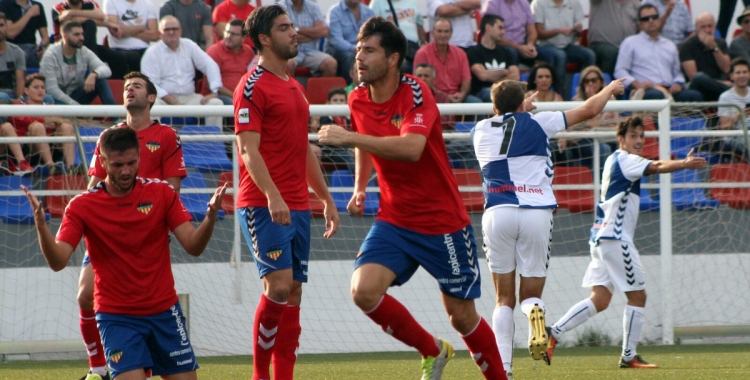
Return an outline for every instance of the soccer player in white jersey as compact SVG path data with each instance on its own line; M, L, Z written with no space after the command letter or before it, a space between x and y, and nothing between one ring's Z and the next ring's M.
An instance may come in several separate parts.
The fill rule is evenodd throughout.
M493 329L506 373L512 373L512 342L514 330L513 312L516 302L516 270L520 276L519 297L522 311L530 320L529 349L533 360L545 359L548 340L544 321L545 307L541 297L548 269L553 212L557 205L552 189L553 166L550 155L549 138L570 126L592 118L600 113L612 95L623 94L622 80L615 80L579 107L563 112L543 112L532 114L527 112L535 108L532 104L536 94L524 100L526 84L512 80L504 80L494 85L490 92L496 116L477 123L473 135L473 144L484 178L485 211L482 221L485 249L496 292L496 307L493 314Z
M618 150L609 156L604 165L599 202L596 209L596 219L591 230L590 244L591 248L591 261L584 276L582 286L592 288L591 296L575 305L549 329L550 341L546 355L551 358L557 341L564 333L573 329L607 308L611 300L613 290L623 291L628 299L623 318L624 331L622 355L619 364L620 368L659 368L654 364L649 364L636 354L636 350L644 320L644 308L646 303L645 276L639 254L633 243L634 234L639 212L640 196L640 181L643 176L658 173L668 173L683 169L694 169L706 166L706 159L693 156L693 150L682 160L662 160L652 161L640 157L644 141L644 128L640 117L632 117L622 121L617 128Z

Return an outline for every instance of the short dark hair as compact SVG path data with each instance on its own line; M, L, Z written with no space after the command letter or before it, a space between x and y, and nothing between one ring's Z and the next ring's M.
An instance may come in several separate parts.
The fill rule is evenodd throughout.
M659 12L657 8L654 5L650 4L642 4L638 9L637 14L640 19L641 15L641 14L643 10L651 8L657 11L657 16L659 16Z
M251 38L257 50L261 52L263 48L260 42L259 36L262 34L264 35L271 36L271 32L273 27L274 21L278 16L288 14L281 5L274 4L256 8L248 17L244 24L244 33Z
M346 97L347 97L347 94L345 89L340 87L336 87L338 88L333 88L329 91L327 96L327 100L330 101L333 96L338 95L342 95Z
M40 80L45 83L46 79L42 74L38 73L33 73L31 74L30 74L25 77L24 86L26 88L28 88L34 80Z
M241 27L243 35L244 35L244 23L242 20L238 19L232 19L228 24L231 26L237 26Z
M498 20L503 22L504 24L504 19L501 17L497 15L491 14L486 14L481 18L479 32L480 33L480 37L484 35L485 34L485 30L487 25L494 26L495 24Z
M110 153L115 152L124 152L133 149L139 150L139 144L137 134L135 130L129 127L122 127L114 126L107 129L100 135L99 142L102 155L107 158Z
M362 42L373 36L380 36L380 45L385 51L387 57L395 53L399 53L399 57L396 68L401 67L405 58L407 47L406 39L402 31L394 24L379 16L375 16L367 20L362 26L357 37L357 42Z
M540 62L533 66L529 73L529 75L527 83L528 83L527 87L529 91L536 90L536 85L535 80L537 73L539 69L546 69L550 71L553 86L558 81L557 74L554 68L549 64L545 62Z
M735 67L738 66L743 65L750 69L750 62L746 59L743 57L735 57L730 63L730 68L729 73L733 72Z
M419 64L414 68L414 70L415 72L417 68L426 68L430 69L431 72L434 77L436 74L436 70L434 66L428 63L424 62Z
M4 12L0 12L0 20L4 20L8 21L7 20L6 16Z
M496 83L491 87L491 98L494 108L497 110L498 114L504 114L510 112L516 112L523 102L525 97L526 89L526 83L513 80L503 80Z
M72 31L72 29L78 27L78 28L82 28L82 24L80 22L76 21L69 21L62 26L62 30L63 34L66 34Z
M144 74L138 71L132 71L128 73L123 77L124 82L123 83L131 79L139 78L144 80L146 83L147 95L157 95L157 90L153 82ZM154 103L150 103L150 108L153 107Z
M618 125L616 131L617 136L625 137L629 129L633 129L639 127L644 128L642 119L638 116L631 116L621 121Z

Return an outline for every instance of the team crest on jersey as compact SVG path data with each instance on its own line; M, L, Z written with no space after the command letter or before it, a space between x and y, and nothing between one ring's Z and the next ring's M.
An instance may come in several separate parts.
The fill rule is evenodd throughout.
M276 260L279 258L282 253L282 250L280 249L273 249L266 253L266 255L267 257L275 261Z
M111 362L118 363L123 355L122 351L120 350L115 350L109 357L109 359Z
M142 202L138 204L137 209L140 212L146 215L148 215L152 209L154 205L150 202Z
M151 142L147 142L146 145L147 149L153 153L154 152L160 148L160 144L159 143L154 141L149 141Z
M398 114L397 114L392 117L391 122L393 126L400 130L401 126L403 122L403 118L402 115Z

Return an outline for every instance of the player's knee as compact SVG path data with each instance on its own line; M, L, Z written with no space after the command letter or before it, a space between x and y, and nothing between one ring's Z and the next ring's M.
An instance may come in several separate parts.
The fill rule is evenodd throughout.
M513 310L516 304L516 299L515 295L511 293L512 294L497 294L496 297L496 306L500 307L501 306L506 306L511 308Z
M289 286L285 286L280 284L276 286L269 286L266 291L266 296L272 300L278 302L287 302L291 294L291 290Z
M77 296L77 300L80 308L84 310L93 310L93 289L84 286L79 288L79 291Z
M465 307L455 307L448 310L449 318L450 322L454 329L463 334L469 333L476 325L479 318L476 310L472 307Z
M642 291L627 292L626 295L628 300L628 304L632 306L641 307L645 307L646 303L647 296L645 291L641 290Z
M363 311L367 312L375 308L378 304L383 296L383 294L370 290L364 289L359 287L353 286L351 289L351 293L352 299L357 307L358 307Z

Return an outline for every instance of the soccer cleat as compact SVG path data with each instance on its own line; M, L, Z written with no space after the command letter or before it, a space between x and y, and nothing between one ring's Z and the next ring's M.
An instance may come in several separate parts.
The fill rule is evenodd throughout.
M444 368L448 362L455 354L452 345L447 341L439 338L441 350L437 357L428 356L422 359L421 369L423 374L422 380L438 380L442 378L442 373Z
M543 359L547 365L551 365L551 359L553 355L557 341L557 340L552 333L551 327L545 327L546 332L548 337L548 342L545 354Z
M13 160L9 160L9 169L14 175L21 176L28 174L34 171L34 169L27 160L23 160L17 163Z
M109 374L102 376L98 374L93 373L89 371L87 374L80 378L80 380L110 380L110 378Z
M546 354L546 352L548 341L548 337L545 325L545 316L543 310L536 303L531 310L528 317L529 318L531 334L529 341L529 349L532 359L537 360L543 359Z
M627 361L623 358L620 359L619 366L621 368L628 368L645 369L649 369L658 368L658 365L649 363L643 360L639 355L635 355L630 361Z

